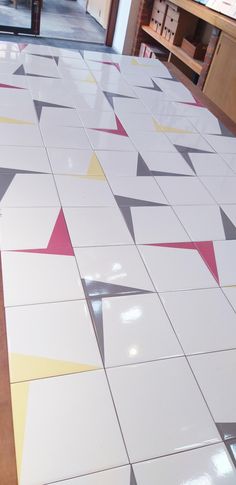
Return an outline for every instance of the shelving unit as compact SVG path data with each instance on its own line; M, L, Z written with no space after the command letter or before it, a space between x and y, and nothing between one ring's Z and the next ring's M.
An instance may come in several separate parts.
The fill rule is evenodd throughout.
M203 66L203 62L198 60L194 59L187 54L182 48L172 44L168 41L161 35L154 31L151 27L147 26L142 26L142 30L145 32L162 45L166 48L179 59L196 73L200 75Z

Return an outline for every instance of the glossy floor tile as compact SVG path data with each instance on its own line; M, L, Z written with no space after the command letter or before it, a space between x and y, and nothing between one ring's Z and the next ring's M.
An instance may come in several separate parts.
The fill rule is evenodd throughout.
M19 485L191 485L233 485L236 481L236 415L235 408L236 318L236 139L222 123L158 60L85 50L81 51L28 43L10 43L3 41L0 47L0 245L16 458Z
M156 362L108 369L107 373L125 440L128 452L132 462L142 461L148 458L152 458L218 442L220 437L208 409L185 358L160 360Z

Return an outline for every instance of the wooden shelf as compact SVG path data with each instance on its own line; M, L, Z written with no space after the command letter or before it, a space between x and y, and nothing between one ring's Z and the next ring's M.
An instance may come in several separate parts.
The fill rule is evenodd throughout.
M193 71L199 75L200 75L203 66L203 62L198 60L194 59L187 54L181 47L173 45L162 36L153 30L151 27L147 26L142 26L142 30L145 32L162 45L185 64L189 66Z
M216 27L235 38L236 38L236 20L219 13L211 9L192 0L171 0L171 2L183 9L205 21L210 24Z

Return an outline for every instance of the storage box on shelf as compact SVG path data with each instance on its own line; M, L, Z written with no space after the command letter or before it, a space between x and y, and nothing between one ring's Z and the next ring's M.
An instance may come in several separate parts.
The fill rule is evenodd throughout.
M166 16L163 30L162 35L169 41L175 45L181 45L184 36L189 35L194 33L199 19L188 12L182 10L174 4L167 2L167 12Z
M153 7L150 23L150 27L156 32L160 33L161 34L162 32L165 20L167 8L167 4L166 0L155 0Z

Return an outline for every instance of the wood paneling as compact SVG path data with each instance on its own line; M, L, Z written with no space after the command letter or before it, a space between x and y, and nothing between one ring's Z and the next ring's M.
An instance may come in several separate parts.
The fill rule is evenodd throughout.
M204 87L204 93L236 123L236 40L224 33L222 33L220 37L210 69Z

